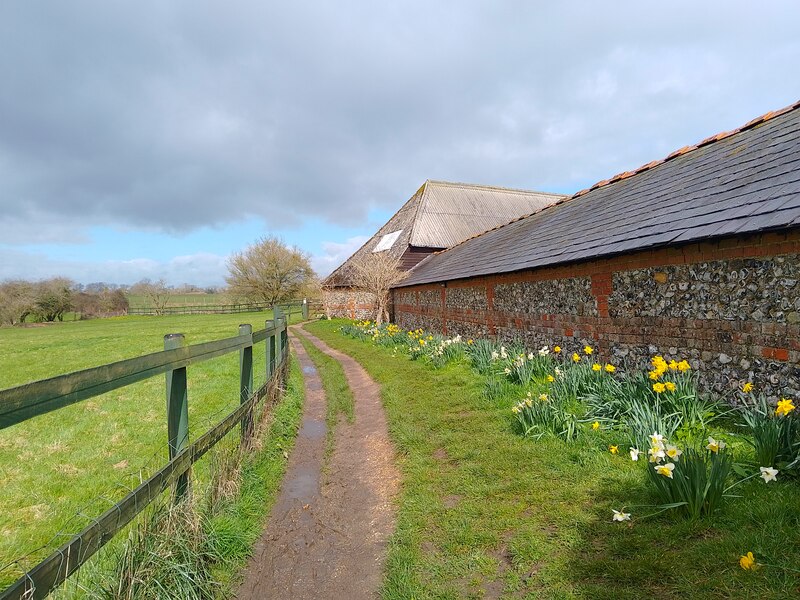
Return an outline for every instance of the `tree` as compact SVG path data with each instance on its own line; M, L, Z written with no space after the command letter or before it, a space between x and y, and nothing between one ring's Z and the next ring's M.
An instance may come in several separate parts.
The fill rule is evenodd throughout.
M0 283L0 324L6 323L12 325L24 322L25 318L33 312L36 296L34 283L22 280L7 280Z
M357 288L375 296L375 320L378 325L389 318L388 311L389 291L391 287L407 277L408 273L400 269L400 257L391 255L387 252L363 254L352 259L349 267L350 279Z
M41 321L48 322L52 322L56 320L63 321L64 314L72 309L72 288L74 284L71 280L61 277L57 277L39 282L35 287L35 301L32 313Z
M280 238L268 236L260 239L242 252L234 254L228 261L229 274L226 278L231 294L252 301L273 305L280 302L301 297L316 278L310 263L310 256L297 247L288 247Z
M146 278L133 285L130 289L130 293L136 295L142 295L148 299L156 315L162 315L169 301L171 291L163 278L155 282Z

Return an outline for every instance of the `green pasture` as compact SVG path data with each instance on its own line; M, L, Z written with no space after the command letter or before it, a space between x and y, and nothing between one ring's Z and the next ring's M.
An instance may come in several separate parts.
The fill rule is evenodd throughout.
M500 393L487 395L486 379L461 362L437 368L387 347L343 336L338 329L345 321L311 323L305 327L333 347L354 356L382 387L382 396L402 475L397 528L391 539L382 594L383 599L539 598L544 599L740 598L779 599L797 597L800 592L800 498L797 481L787 477L768 485L756 477L737 487L719 513L692 522L673 511L661 511L639 463L633 463L626 453L611 455L608 445L622 443L606 430L572 444L556 438L529 439L519 435L511 409L520 399L520 388L510 385ZM740 568L739 557L751 551L762 566L753 571ZM618 523L612 521L612 508L634 513L634 521ZM323 365L322 379L333 377Z
M0 589L67 539L68 535L77 532L167 460L164 376L159 376L0 430L0 481L4 482L0 515ZM263 329L270 312L244 314L149 317L123 317L15 328L0 328L0 389L161 350L165 333L184 333L189 344L236 336L240 323L250 323L254 330ZM195 439L239 404L238 353L232 353L188 368L190 439ZM264 343L254 347L255 383L260 386L266 376ZM202 480L209 466L202 461L196 465L195 475Z
M222 293L199 293L177 294L169 294L168 306L216 306L228 304L232 302L231 298L226 294ZM151 308L152 304L149 298L144 295L130 294L126 295L130 308Z

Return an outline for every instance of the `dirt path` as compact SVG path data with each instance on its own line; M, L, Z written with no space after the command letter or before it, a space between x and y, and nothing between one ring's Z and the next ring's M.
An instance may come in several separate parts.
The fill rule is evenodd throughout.
M292 348L304 373L306 394L303 423L277 500L265 531L257 545L237 597L241 600L271 598L294 599L321 598L364 599L375 598L380 586L388 539L394 529L395 511L393 501L399 481L378 386L355 360L330 348L317 338L297 327L292 327ZM342 421L337 425L334 451L327 461L326 474L322 475L325 439L325 399L318 373L296 335L302 335L342 364L355 401L355 420L352 424Z

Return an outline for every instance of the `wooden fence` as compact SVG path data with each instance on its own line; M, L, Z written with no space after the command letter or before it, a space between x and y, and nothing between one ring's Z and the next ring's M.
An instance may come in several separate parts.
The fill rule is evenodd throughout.
M133 358L0 391L0 430L34 417L161 374L166 374L167 422L169 461L153 475L0 594L0 599L41 599L62 583L169 486L174 485L176 499L187 493L189 467L200 458L238 424L241 428L241 443L246 445L253 432L253 409L285 375L288 353L288 319L281 307L275 306L272 320L267 320L265 329L253 332L251 325L240 325L238 336L190 346L185 346L183 334L171 334L164 337L164 351ZM239 406L213 427L189 445L188 438L187 366L238 351L240 359ZM253 346L258 343L266 343L266 383L253 391ZM307 317L307 304L302 313Z
M279 306L283 312L289 315L303 313L307 308L307 303L303 300L275 305L251 303L213 305L202 305L166 306L161 308L147 307L129 307L126 314L140 316L219 314L237 314L270 310L275 306Z

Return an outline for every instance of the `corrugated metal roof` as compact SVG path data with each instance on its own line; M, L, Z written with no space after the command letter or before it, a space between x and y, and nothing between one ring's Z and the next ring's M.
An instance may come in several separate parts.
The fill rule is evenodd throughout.
M410 240L411 245L421 247L448 248L469 238L522 216L534 213L564 198L562 195L506 188L428 180L425 185Z
M550 208L490 231L421 262L398 287L528 269L665 245L785 227L797 226L800 214L800 107L800 101L791 107L754 120L738 130L711 137L697 145L674 152L668 158L599 183Z
M347 265L357 255L373 251L386 234L402 230L397 240L388 251L399 256L410 246L443 249L524 215L530 214L564 199L563 195L470 184L427 180L407 202L358 250L323 281L326 285L349 286Z

